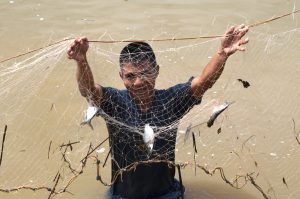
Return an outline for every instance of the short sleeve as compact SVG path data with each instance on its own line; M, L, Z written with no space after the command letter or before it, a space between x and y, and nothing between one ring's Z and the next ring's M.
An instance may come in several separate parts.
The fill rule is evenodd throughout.
M120 102L120 95L121 95L119 90L114 88L108 87L102 87L102 96L101 100L100 107L106 114L112 117L114 117L114 113L116 112Z
M191 77L186 83L178 84L168 89L171 94L170 97L169 101L170 101L173 113L175 115L179 118L183 117L190 109L196 105L200 104L202 99L197 99L192 95L191 84L193 77Z

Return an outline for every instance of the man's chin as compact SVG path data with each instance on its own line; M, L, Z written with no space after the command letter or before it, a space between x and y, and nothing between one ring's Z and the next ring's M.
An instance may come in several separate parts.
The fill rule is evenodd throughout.
M136 98L143 99L148 97L149 96L149 92L144 89L138 89L136 90L131 90L130 93Z

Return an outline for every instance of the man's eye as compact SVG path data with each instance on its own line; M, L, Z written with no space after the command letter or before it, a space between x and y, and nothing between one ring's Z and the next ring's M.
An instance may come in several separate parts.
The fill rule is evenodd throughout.
M140 74L146 76L153 75L153 71L145 71Z
M124 76L126 77L124 78L129 79L133 79L134 78L134 74L128 74Z

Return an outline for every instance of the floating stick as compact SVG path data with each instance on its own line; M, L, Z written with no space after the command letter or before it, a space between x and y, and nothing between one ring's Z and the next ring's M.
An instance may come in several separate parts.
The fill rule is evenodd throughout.
M177 166L179 178L180 184L181 198L184 199L184 193L182 179L180 165L175 165Z
M48 199L52 198L51 197L54 193L57 185L60 178L61 177L59 172L58 171L58 176L56 175L57 176L55 184L51 191L51 192L48 197Z
M105 142L107 141L109 137L108 137L104 140L97 146L92 150L87 153L87 155L80 161L82 162L87 159L87 157L91 154Z
M243 151L244 147L245 147L247 142L254 137L256 136L254 135L252 135L249 137L243 142L241 151Z
M69 145L72 152L72 145L79 143L80 143L80 141L70 142L70 140L68 144L64 144L60 145L60 148L67 146L68 147Z
M96 164L97 168L96 172L97 172L96 180L99 181L101 180L100 171L100 161L97 157L96 160Z
M106 157L104 162L103 167L104 168L108 159L108 158L111 153L112 147L110 147L110 149Z
M193 142L194 152L197 153L197 150L195 136L193 131L192 134Z
M300 145L300 140L299 140L298 136L300 132L298 132L297 134L296 129L294 118L292 118L293 123L293 127L295 138L299 145Z
M192 133L193 142L194 152L194 158L193 156L194 160L195 168L194 167L195 175L196 177L196 167L197 169L196 164L196 156L197 150L195 136L193 131Z
M5 125L4 130L3 138L2 143L1 153L0 158L0 167L1 165L3 156L4 144L7 130L7 125Z
M49 160L49 155L52 143L52 140L51 140L49 145L48 152L48 158Z

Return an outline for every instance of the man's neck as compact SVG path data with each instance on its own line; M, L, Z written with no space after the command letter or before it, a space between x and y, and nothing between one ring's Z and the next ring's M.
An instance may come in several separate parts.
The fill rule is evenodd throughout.
M151 107L154 95L154 90L153 92L146 95L140 96L138 96L132 93L131 94L132 97L137 106L139 107L142 112L147 112Z

